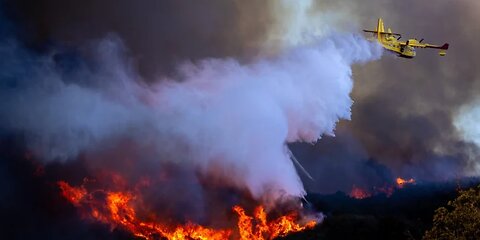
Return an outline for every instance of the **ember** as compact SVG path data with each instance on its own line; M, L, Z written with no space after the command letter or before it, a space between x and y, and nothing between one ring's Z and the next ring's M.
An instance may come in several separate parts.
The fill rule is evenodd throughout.
M367 190L357 187L354 185L349 195L350 195L350 197L357 199L364 199L370 197L371 197L371 192L370 194Z
M82 214L83 217L104 223L110 225L112 229L117 228L121 228L130 232L134 235L146 239L155 239L159 236L171 240L194 239L204 240L209 239L215 240L234 239L248 240L253 239L259 240L272 239L279 236L282 236L314 227L318 223L314 220L309 221L304 224L297 223L299 218L297 213L294 212L269 221L267 218L267 214L262 206L258 206L254 212L253 217L246 214L245 210L238 205L233 207L233 211L238 215L237 229L216 229L202 226L191 222L181 225L174 226L158 221L145 221L139 218L134 204L141 201L141 197L132 192L119 192L104 190L87 191L84 186L77 187L73 187L61 180L58 184L64 197L74 205L80 209L85 210ZM100 192L105 193L105 199L99 199L92 194Z

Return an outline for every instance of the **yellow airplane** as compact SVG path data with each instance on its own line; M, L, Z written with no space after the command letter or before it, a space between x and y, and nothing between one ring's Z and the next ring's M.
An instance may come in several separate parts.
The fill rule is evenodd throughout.
M401 34L393 33L389 27L387 31L385 31L383 20L380 18L377 25L376 30L362 30L365 32L372 33L377 41L386 49L395 53L400 57L408 58L412 58L416 56L415 48L429 48L440 49L439 54L441 56L445 56L449 47L448 42L441 46L437 45L427 44L422 43L424 39L419 40L415 39L410 39L405 42L399 41L401 37Z

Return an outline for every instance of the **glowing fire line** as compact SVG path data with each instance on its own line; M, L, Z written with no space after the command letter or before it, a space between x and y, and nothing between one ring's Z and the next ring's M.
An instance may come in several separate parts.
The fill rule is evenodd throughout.
M104 223L108 224L113 228L120 227L130 232L134 235L146 239L155 239L155 236L160 236L167 239L172 240L198 239L199 240L220 240L231 239L234 237L232 229L214 229L198 225L190 222L173 228L165 224L154 222L148 222L138 219L136 211L132 205L132 201L135 200L135 195L129 192L116 192L104 191L106 195L104 202L96 200L93 197L83 186L79 187L73 187L61 180L58 184L61 190L63 196L75 206L81 208L86 208L90 210L84 217L91 218ZM296 223L298 216L294 213L289 214L270 221L267 220L267 215L263 207L259 206L255 209L253 217L247 215L242 207L234 205L233 210L239 217L237 224L239 239L244 240L266 240L311 228L316 225L316 221L312 220L303 225Z

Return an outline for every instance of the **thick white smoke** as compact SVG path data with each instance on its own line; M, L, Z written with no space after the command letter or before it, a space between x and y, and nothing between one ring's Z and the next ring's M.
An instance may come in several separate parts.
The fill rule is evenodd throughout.
M342 29L341 22L347 19L350 19L351 15L344 11L334 11L330 9L317 6L315 4L322 4L317 1L309 0L280 0L271 2L271 9L273 17L273 24L269 30L263 45L263 50L267 53L279 49L283 49L301 45L314 43L318 38L327 36L333 32L337 32ZM352 26L356 23L350 20L347 25Z
M2 69L28 69L23 74L13 73L21 76L14 87L1 89L1 126L8 131L22 132L33 150L47 160L72 158L82 152L94 151L119 138L129 138L140 144L155 146L158 161L167 160L195 166L202 171L211 172L214 167L215 173L241 187L247 188L257 199L268 193L302 196L306 193L289 156L285 143L300 141L314 142L324 134L332 134L338 120L350 118L352 81L351 64L375 59L380 56L380 48L356 35L329 36L309 46L296 47L272 59L265 59L244 65L233 59L208 59L195 63L187 63L180 66L177 79L166 79L153 86L144 86L123 56L121 44L115 38L109 38L98 44L96 70L85 68L67 75L56 70L54 61L48 57L29 57L19 65L18 59L25 59L21 51L12 46L2 49L4 56L11 55L10 60Z
M455 119L454 124L457 129L461 134L464 139L470 142L472 142L480 146L480 125L478 124L480 120L480 105L477 100L476 102L467 105L462 107Z
M454 118L454 125L463 140L474 144L480 148L480 101L478 100L473 102L462 107ZM476 175L480 174L480 164L478 155L472 153L470 157L474 165L473 164L474 169L468 169L470 170L467 174Z

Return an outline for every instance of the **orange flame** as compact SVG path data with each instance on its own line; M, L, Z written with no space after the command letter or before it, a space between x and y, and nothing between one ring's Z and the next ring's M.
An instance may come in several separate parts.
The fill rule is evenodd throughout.
M412 178L408 179L404 179L399 177L397 178L396 179L397 187L399 188L403 188L405 185L410 184L415 184L415 180Z
M124 192L102 191L107 195L103 201L94 198L91 192L89 193L83 186L79 187L73 187L63 181L58 182L63 196L74 205L89 210L84 216L110 225L113 228L120 227L130 232L134 235L146 239L155 239L159 236L171 240L184 240L188 239L203 240L219 240L232 239L234 230L230 229L215 229L202 226L189 222L184 225L173 227L163 223L152 221L143 221L138 218L133 203L137 196L130 192ZM242 207L234 205L233 210L239 217L237 224L238 232L241 240L253 239L258 240L266 240L311 228L315 226L317 222L313 220L303 225L297 224L298 214L294 213L280 217L271 221L267 221L267 215L264 208L260 206L255 209L253 217L247 215Z
M238 227L240 235L240 240L244 240L257 239L255 240L273 239L280 236L284 236L290 233L297 232L312 228L316 225L316 221L313 220L308 222L303 226L295 222L297 215L293 213L285 216L282 216L270 222L267 221L267 216L265 210L261 205L257 207L254 212L254 217L246 216L245 210L239 206L234 206L233 210L238 214L239 218L238 223ZM255 222L256 224L252 223Z
M67 183L63 181L59 181L58 184L61 190L64 197L68 200L75 205L78 205L80 201L87 193L87 192L83 187L77 188L73 188Z

